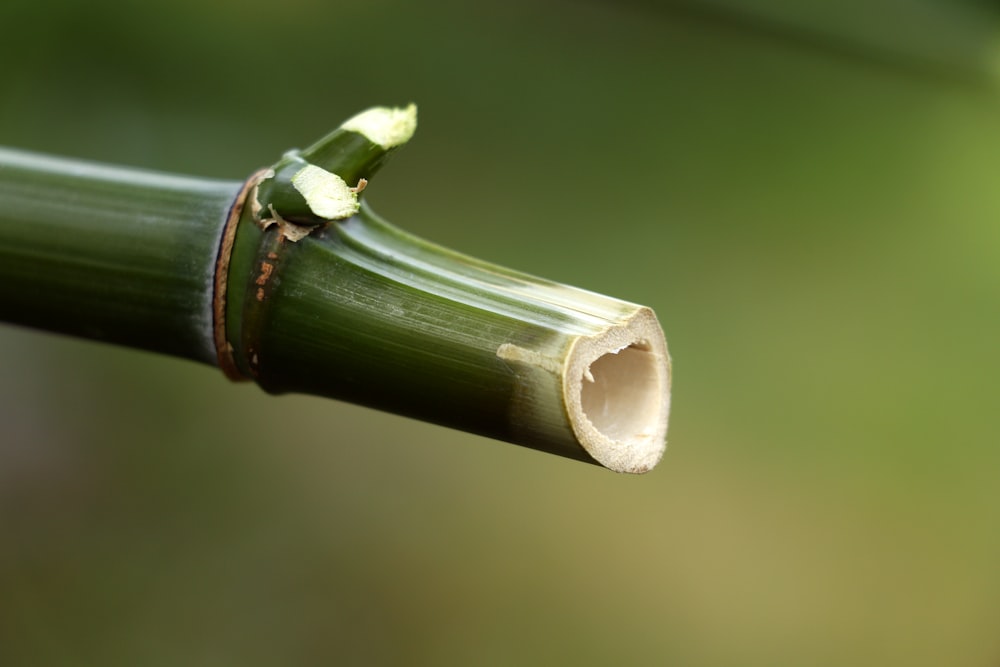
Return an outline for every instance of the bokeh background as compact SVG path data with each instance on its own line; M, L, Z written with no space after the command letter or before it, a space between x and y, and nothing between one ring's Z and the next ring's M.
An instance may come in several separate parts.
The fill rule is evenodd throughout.
M2 665L973 665L1000 665L1000 449L996 402L1000 352L1000 12L993 3L932 0L800 3L790 0L482 2L151 0L141 3L4 0L0 145L205 176L241 178L293 146L302 146L369 104L420 104L419 133L373 183L367 196L381 214L416 233L487 260L652 306L660 316L674 357L675 382L669 452L655 472L635 477L341 403L300 396L274 398L197 364L6 326L0 327L0 657Z

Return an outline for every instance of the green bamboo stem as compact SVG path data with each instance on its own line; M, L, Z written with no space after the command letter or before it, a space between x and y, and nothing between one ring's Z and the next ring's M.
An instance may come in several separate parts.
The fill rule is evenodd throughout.
M181 177L54 158L0 148L0 311L7 322L154 351L215 364L216 356L212 335L212 280L221 229L240 182Z
M241 184L172 177L95 166L0 151L0 260L4 263L0 305L9 321L219 364L234 379L252 379L268 393L307 393L351 401L628 472L643 472L655 466L664 451L669 402L670 366L662 330L649 308L546 281L476 260L416 238L379 218L359 195L386 157L409 138L415 124L415 108L379 109L360 114L304 151L292 151L248 184L234 207Z

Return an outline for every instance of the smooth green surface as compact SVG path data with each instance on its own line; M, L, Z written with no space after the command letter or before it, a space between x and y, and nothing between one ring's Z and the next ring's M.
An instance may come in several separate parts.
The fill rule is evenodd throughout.
M3 665L676 665L700 667L996 665L1000 656L1000 449L995 404L1000 352L1000 119L995 98L981 89L706 19L607 3L286 3L279 11L250 2L40 3L17 0L0 4L6 46L0 144L218 178L247 174L369 104L420 104L420 130L365 193L379 214L417 234L484 259L655 307L671 345L675 374L670 446L658 469L638 479L330 400L271 396L194 364L10 328L0 328L0 651ZM959 2L898 3L783 4L800 15L828 16L934 53L907 25L921 6L934 9L937 36L966 21ZM984 71L996 71L996 22L975 20L976 35L958 41Z
M232 182L197 179L127 170L0 149L0 258L4 279L0 284L0 307L3 321L216 363L212 338L212 286L220 231L239 184Z
M226 290L226 340L234 363L244 377L273 393L295 392L341 399L580 460L596 462L578 441L564 394L562 374L535 364L500 359L500 347L516 346L561 368L578 337L602 335L639 310L634 304L558 284L478 260L427 242L382 220L367 205L348 219L327 220L290 193L300 189L293 176L312 161L351 181L371 177L391 151L341 127L303 152L288 152L247 195L249 204L245 207L233 243ZM302 226L308 235L290 234L286 220Z
M240 321L242 344L235 346L249 372L267 391L307 393L347 400L581 460L592 460L578 443L568 419L560 375L528 365L505 361L497 356L501 345L514 345L562 361L576 337L598 335L635 312L635 305L555 284L456 254L400 231L363 206L361 215L328 225L298 242L277 243L275 231L250 234L260 246L255 264L266 261L273 267L267 286L258 293L256 280L250 280ZM518 383L534 386L535 406L522 406ZM231 296L242 288L232 283Z

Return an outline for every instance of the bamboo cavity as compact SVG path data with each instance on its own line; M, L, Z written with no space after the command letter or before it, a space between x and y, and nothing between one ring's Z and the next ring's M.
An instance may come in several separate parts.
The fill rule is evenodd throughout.
M663 335L655 316L649 309L639 307L634 315L599 336L581 339L574 345L567 361L563 385L570 423L583 448L599 463L619 472L642 473L657 465L665 450L670 396L670 362Z
M589 376L585 376L581 392L581 404L584 415L598 431L612 440L626 441L643 437L655 428L659 417L657 359L646 349L633 345L620 351L607 353L591 364Z

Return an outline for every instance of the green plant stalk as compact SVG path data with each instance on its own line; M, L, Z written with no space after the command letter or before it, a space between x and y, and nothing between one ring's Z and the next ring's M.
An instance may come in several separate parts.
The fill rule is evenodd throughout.
M650 309L504 269L442 248L393 227L374 213L358 194L391 152L408 139L415 125L415 108L398 110L376 109L359 115L304 151L292 151L249 184L242 212L226 241L226 219L241 184L171 177L98 167L0 151L0 260L4 263L0 302L6 320L219 364L230 377L251 379L271 393L299 392L342 399L629 472L643 472L653 467L664 453L671 369L661 329ZM216 266L228 266L217 284Z
M163 353L215 364L216 354L212 338L212 281L221 228L241 183L181 177L54 158L0 148L0 313L9 322Z

